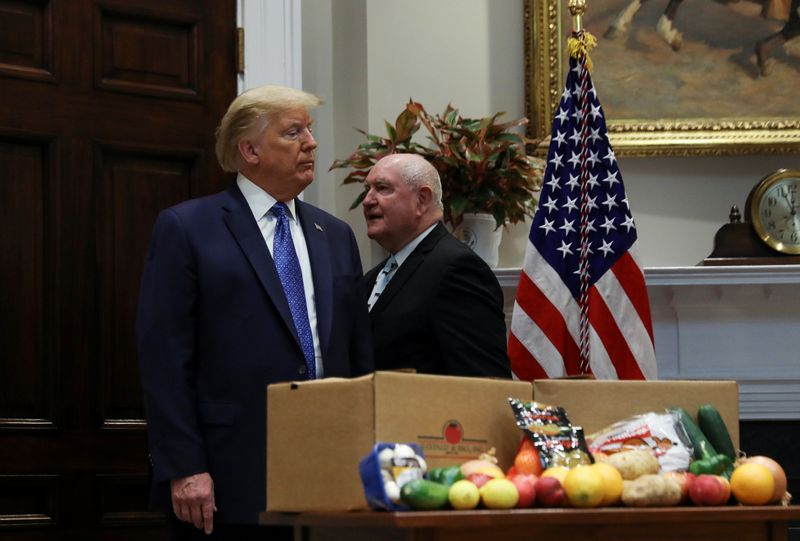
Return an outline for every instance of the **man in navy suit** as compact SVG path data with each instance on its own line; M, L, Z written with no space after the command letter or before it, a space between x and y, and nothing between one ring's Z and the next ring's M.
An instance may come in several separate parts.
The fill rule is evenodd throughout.
M506 331L503 307L503 294L496 277L488 265L467 246L453 237L442 224L442 192L440 178L435 168L421 156L413 154L394 154L383 158L372 168L366 179L367 193L362 204L369 236L389 252L390 256L366 274L362 283L362 293L369 306L376 369L415 368L418 372L446 375L512 377L506 350Z
M313 181L316 142L312 134L309 110L321 103L315 96L288 87L264 86L245 92L233 101L218 128L216 153L223 170L239 172L236 181L224 192L182 203L158 214L142 279L137 322L137 336L153 469L153 500L169 516L172 539L262 539L265 533L257 527L258 514L266 509L266 386L270 383L327 376L348 377L373 371L367 312L357 288L362 269L353 232L344 222L296 198Z

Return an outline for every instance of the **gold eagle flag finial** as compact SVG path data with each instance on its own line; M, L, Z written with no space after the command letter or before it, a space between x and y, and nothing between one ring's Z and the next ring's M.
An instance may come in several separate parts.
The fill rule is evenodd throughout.
M569 0L568 6L573 19L573 33L578 34L583 31L583 15L586 10L586 0Z

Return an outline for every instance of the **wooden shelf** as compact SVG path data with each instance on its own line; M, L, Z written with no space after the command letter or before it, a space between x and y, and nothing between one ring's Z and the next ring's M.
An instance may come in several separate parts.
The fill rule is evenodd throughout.
M719 507L619 508L581 509L562 508L497 511L489 510L425 512L350 512L262 513L261 524L294 526L299 534L324 531L325 539L356 539L379 535L376 530L393 533L391 539L501 539L506 540L523 539L532 540L575 539L645 541L655 541L671 539L691 539L707 541L735 539L739 541L787 540L788 521L800 520L800 506L769 506L747 507L730 505Z

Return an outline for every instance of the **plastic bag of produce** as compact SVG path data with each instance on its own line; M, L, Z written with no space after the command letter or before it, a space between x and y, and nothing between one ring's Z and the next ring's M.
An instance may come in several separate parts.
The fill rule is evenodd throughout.
M371 452L359 462L359 471L366 498L369 505L372 509L400 510L409 509L402 502L400 496L400 490L404 484L415 479L422 479L427 471L427 467L422 450L417 444L391 443L376 443Z

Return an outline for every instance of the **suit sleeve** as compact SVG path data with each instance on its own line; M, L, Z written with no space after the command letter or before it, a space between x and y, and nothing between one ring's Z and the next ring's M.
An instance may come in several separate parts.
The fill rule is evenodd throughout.
M358 248L353 232L349 229L349 237L351 249L351 264L354 274L354 280L353 284L357 307L354 314L353 333L351 340L351 375L356 376L367 374L374 371L374 354L369 317L366 301L363 294L362 275L362 267Z
M506 332L502 291L493 272L483 261L469 254L462 254L450 262L444 272L437 292L435 301L432 305L435 311L432 318L443 361L448 373L454 375L511 378L511 371L506 349Z
M184 228L176 211L169 209L160 213L155 225L141 284L136 326L140 374L147 416L149 445L153 463L153 474L156 481L179 478L208 470L203 442L198 423L194 377L195 357L195 309L197 297L196 263Z

